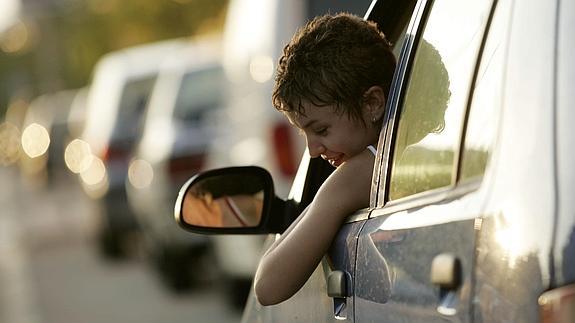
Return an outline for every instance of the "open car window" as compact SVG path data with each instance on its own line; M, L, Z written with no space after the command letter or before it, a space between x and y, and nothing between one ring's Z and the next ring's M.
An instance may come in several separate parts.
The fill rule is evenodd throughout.
M477 1L462 3L455 0L427 4L419 28L423 28L421 35L415 35L415 54L409 65L408 76L403 96L398 107L399 117L395 117L388 191L386 200L393 201L417 194L455 185L460 147L467 105L479 50L491 8L491 2ZM466 26L466 28L454 28L457 26Z

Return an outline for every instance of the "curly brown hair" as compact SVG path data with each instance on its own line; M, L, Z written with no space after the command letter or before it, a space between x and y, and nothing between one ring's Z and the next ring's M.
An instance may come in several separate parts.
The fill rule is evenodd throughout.
M347 13L341 13L334 15L326 15L317 17L298 30L291 40L284 48L282 56L279 60L272 97L273 106L280 111L303 114L302 102L320 106L334 105L337 113L347 113L350 119L361 120L361 108L365 91L372 86L382 86L387 99L396 64L396 60L390 44L383 33L379 31L375 23Z

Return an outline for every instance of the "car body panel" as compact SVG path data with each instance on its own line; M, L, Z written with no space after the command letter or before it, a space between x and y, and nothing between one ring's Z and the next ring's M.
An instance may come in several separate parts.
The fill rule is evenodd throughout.
M554 89L555 31L556 2L516 1L499 1L499 10L513 10L506 23L510 29L507 44L501 107L502 111L497 144L483 184L489 192L477 247L475 302L475 321L523 322L534 321L538 316L538 296L549 287L552 280L551 248L556 212L556 193L554 154ZM533 22L532 17L537 17L537 23Z
M359 237L357 265L355 273L355 293L356 313L355 318L356 322L372 321L380 317L390 318L385 322L432 322L450 320L469 321L473 279L473 268L477 218L481 215L470 212L477 209L482 200L477 192L467 193L470 188L466 188L439 202L391 212L385 209L374 210ZM430 281L433 258L441 254L451 254L461 262L461 285L456 290L440 292L440 288Z
M334 304L334 298L327 296L327 281L330 274L335 271L342 271L348 273L354 273L357 245L357 236L364 222L353 222L346 224L341 228L328 253L301 289L289 299L279 304L270 306L263 306L258 303L252 290L241 322L336 322ZM340 314L340 319L352 319L354 315L354 298L346 297L344 309ZM274 240L274 236L271 236L264 246L264 251ZM350 292L354 284L350 274ZM370 212L366 209L356 213L366 213Z
M380 139L376 170L372 192L372 204L375 208L359 236L355 291L356 314L354 318L356 322L373 321L384 316L388 322L426 322L467 321L471 320L476 236L476 223L481 217L482 195L475 192L476 184L456 185L452 175L452 184L401 198L390 202L389 197L390 178L394 175L390 172L395 139L400 108L407 99L410 81L414 76L404 71L415 63L417 56L413 53L420 50L425 53L425 41L437 50L446 74L451 95L444 118L462 118L460 110L464 112L478 52L481 47L484 31L488 25L492 1L476 1L463 4L455 2L420 1L410 24L400 61L393 90L394 94L388 105L387 129L383 130ZM454 258L460 265L461 282L453 288L443 288L431 282L432 265L438 256L445 255ZM463 20L469 21L465 29L457 30L452 27ZM431 64L433 56L419 56L427 58L420 64ZM445 129L460 123L446 120ZM445 15L454 17L449 22L440 17ZM459 140L456 132L452 136L457 144ZM456 172L457 162L450 169ZM434 92L425 92L418 95L427 95ZM400 157L406 158L407 150ZM455 117L453 111L460 116ZM417 141L413 146L420 145Z

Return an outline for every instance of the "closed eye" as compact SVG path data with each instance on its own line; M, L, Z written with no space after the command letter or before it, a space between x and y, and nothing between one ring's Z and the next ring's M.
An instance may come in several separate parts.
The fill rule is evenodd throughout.
M314 131L316 135L323 136L327 135L328 131L327 132L328 128L326 127L322 128L321 128Z

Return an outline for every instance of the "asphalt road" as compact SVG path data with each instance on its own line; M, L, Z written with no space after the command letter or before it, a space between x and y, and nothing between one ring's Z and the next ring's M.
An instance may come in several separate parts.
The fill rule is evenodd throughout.
M53 186L41 187L24 183L15 168L0 167L0 287L0 322L21 323L79 323L120 322L124 323L171 322L240 322L241 312L229 306L224 300L222 286L208 284L186 294L173 294L164 289L150 268L140 259L129 259L125 261L106 262L99 256L93 241L93 236L97 219L92 218L91 204L72 177L64 177Z

